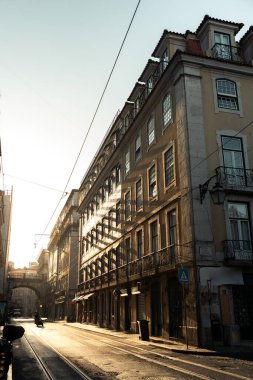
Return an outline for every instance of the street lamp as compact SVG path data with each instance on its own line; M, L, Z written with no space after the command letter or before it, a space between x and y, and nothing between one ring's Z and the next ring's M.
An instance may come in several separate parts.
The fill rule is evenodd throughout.
M225 192L223 187L218 180L213 187L213 188L209 190L210 195L214 204L219 205L219 204L223 204L225 199ZM217 179L217 175L215 175L211 177L202 185L199 185L200 197L200 203L202 204L205 197L206 193L208 190L209 184L212 179L216 177Z

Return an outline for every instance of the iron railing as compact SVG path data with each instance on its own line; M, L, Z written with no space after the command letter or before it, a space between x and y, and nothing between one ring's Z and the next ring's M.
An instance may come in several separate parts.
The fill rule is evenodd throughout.
M229 45L219 43L215 43L215 44L212 48L212 56L215 58L237 62L239 62L243 63L243 59L242 52L241 48L236 47Z
M106 272L98 275L85 281L81 284L79 284L79 290L93 290L96 288L102 287L106 285L113 284L120 282L128 281L130 279L138 277L138 278L147 276L151 273L162 271L168 269L172 269L176 267L176 265L182 262L181 256L179 252L179 246L173 245L149 254L131 261L122 265L117 266L116 268L110 269Z
M238 262L253 263L253 259L252 242L251 240L225 240L224 242L223 240L224 253L224 257L225 261L236 262L234 263Z
M217 177L219 181L219 183L223 185L223 186L234 187L253 187L253 170L249 169L241 168L223 167L219 167L217 168L216 169Z

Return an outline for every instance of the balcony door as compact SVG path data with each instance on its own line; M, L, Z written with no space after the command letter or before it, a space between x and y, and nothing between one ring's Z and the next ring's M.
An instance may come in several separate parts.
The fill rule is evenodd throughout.
M225 34L216 32L214 34L214 40L215 44L214 49L215 47L214 53L215 51L215 57L224 59L231 60L231 49L230 36L229 34Z
M232 249L233 256L235 260L245 261L252 260L252 247L250 230L250 226L248 208L247 204L241 203L229 202L228 207L229 220L231 236L231 245L230 249Z
M230 185L239 186L245 186L246 184L245 168L244 161L243 147L241 138L236 138L228 136L222 136L222 148L224 167L224 177L226 184Z

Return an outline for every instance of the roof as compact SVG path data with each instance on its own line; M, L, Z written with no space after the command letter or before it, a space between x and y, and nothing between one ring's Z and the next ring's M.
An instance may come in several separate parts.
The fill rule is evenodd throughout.
M153 72L155 67L160 64L158 63L160 62L150 59L149 59L139 78L138 77L138 81L144 82L146 81L145 79L146 75L150 75L151 72ZM150 70L150 73L149 72Z
M245 42L245 41L250 34L253 33L253 26L250 26L246 33L243 35L239 42L240 44L244 42Z
M196 32L194 33L198 34L205 23L209 21L213 21L233 26L237 27L239 29L234 33L237 34L244 25L243 23L237 23L220 19L211 17L209 15L205 15L202 21L196 30Z
M182 37L185 38L185 35L180 33L169 31L165 29L163 33L154 50L152 54L150 55L153 57L155 57L158 49L159 49L160 46L164 39L169 35L173 35L178 37Z

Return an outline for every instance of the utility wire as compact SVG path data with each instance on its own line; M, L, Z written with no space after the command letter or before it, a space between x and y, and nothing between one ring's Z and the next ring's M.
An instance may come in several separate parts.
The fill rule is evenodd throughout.
M136 7L128 27L118 53L115 60L105 86L103 90L94 114L91 121L88 129L86 133L82 144L74 164L66 183L65 188L64 186L63 194L65 194L68 185L75 169L80 157L82 151L85 144L90 131L93 124L98 111L102 102L105 93L111 78L116 65L124 45L129 32L131 27L137 11L141 2L141 0L139 0ZM61 202L62 198L61 196L44 230L43 231L42 235L44 234L53 218ZM40 240L36 243L38 244Z
M59 192L63 194L63 195L67 195L68 193L58 189L45 185L35 182L30 180L15 176L8 174L5 173L5 176L16 179L20 181L22 181L28 183L51 190Z

